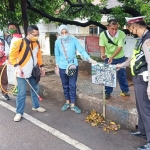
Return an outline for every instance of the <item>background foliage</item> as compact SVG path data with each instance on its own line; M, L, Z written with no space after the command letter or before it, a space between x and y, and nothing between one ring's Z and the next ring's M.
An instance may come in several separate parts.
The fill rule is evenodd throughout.
M35 8L36 8L56 18L62 18L68 20L73 20L76 18L84 19L86 18L89 20L100 22L102 15L100 11L101 10L105 7L106 7L107 1L108 0L100 0L102 4L98 5L93 6L92 2L94 0L65 0L68 1L68 2L67 6L65 1L64 3L64 0L25 0L27 1ZM1 30L2 28L7 26L8 22L15 22L19 24L20 25L22 25L22 17L21 4L21 0L1 0L0 5L0 11L1 9L0 17L0 26ZM131 7L136 9L143 14L147 16L146 21L150 21L150 4L149 0L117 0L123 5L113 8L111 14L115 16L119 21L121 26L123 26L125 22L124 16L131 16L126 13L123 12L123 10L122 6L124 6ZM40 19L44 19L45 23L46 22L54 21L42 17L42 16L28 9L27 11L29 24L33 24L37 23Z

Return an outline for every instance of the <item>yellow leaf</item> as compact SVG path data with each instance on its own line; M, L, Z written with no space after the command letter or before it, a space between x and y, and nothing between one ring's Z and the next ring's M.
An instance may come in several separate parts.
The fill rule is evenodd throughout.
M110 124L115 125L115 122L110 122Z

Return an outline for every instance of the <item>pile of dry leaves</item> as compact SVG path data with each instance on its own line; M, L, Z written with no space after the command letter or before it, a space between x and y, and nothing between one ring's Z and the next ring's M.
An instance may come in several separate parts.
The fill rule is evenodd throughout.
M86 117L85 121L89 123L93 126L95 126L102 125L103 129L103 131L105 131L109 133L111 131L116 131L120 129L121 127L121 126L112 121L106 121L102 115L98 113L94 110L93 109L87 117ZM113 133L116 134L116 132Z

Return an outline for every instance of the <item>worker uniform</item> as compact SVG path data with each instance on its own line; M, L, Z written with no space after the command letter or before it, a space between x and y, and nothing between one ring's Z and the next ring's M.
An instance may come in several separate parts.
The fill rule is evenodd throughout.
M147 90L148 85L150 82L146 81L144 76L145 72L147 75L145 76L150 77L150 31L146 30L146 31L142 37L137 41L135 48L133 52L133 57L132 55L130 66L131 64L131 72L133 76L133 82L135 91L136 103L138 114L139 115L138 120L138 131L142 133L142 134L146 134L148 144L149 142L150 144L150 100L148 99ZM149 79L150 81L150 78Z
M105 55L107 56L107 60L106 58L105 61L106 65L108 63L108 59L113 55L117 48L118 47L122 47L121 51L115 56L111 64L115 65L119 63L122 63L126 61L124 53L123 48L125 41L125 39L126 35L120 30L118 30L115 36L116 37L111 37L107 29L106 33L108 36L116 45L113 45L111 42L110 44L104 32L103 31L100 35L99 44L100 46L104 46L105 48ZM127 93L129 91L128 84L126 77L126 70L125 68L121 68L118 72L117 70L117 75L120 87L122 91L123 92ZM105 86L105 93L108 94L112 93L113 91L113 87L111 87Z

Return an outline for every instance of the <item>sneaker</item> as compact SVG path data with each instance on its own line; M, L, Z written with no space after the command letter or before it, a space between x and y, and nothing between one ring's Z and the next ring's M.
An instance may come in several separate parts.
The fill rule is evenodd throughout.
M62 111L66 111L70 106L70 105L71 104L65 103L61 109Z
M105 99L109 99L110 98L110 94L105 94Z
M122 92L121 91L120 96L126 97L124 96L130 96L129 90L128 92Z
M13 94L15 96L19 95L18 94L18 88L17 87L13 87L15 88Z
M16 122L19 122L21 119L22 115L20 114L16 114L14 118L15 123Z
M37 107L39 108L32 108L33 111L44 112L47 110L41 107Z
M145 145L140 146L136 149L139 150L150 150L150 143L148 143Z
M81 110L76 106L71 107L71 110L76 112L74 113L80 114L81 112Z
M2 98L5 100L10 100L10 97L6 94L1 96L3 97Z

